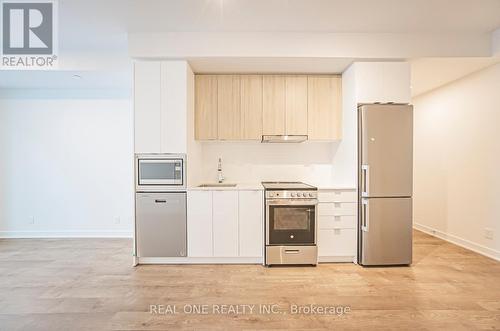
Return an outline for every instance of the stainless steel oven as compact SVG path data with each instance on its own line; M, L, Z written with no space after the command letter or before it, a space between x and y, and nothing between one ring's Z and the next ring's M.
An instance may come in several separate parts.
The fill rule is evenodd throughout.
M282 183L279 189L275 183L263 183L266 190L265 194L266 236L266 256L265 261L266 265L281 264L317 264L317 248L316 244L317 214L317 189L302 183L293 183L293 185Z
M316 212L317 199L299 199L295 200L289 199L266 199L268 224L269 228L268 235L265 242L269 245L308 245L315 244Z
M181 191L186 189L186 156L183 154L138 154L135 158L135 164L136 174L135 178L136 192L152 192Z

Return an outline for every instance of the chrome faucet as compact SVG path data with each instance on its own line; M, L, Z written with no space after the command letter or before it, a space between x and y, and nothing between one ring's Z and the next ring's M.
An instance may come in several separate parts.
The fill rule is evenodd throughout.
M218 175L218 183L222 183L223 182L225 178L222 173L222 161L220 157L218 160L218 167L217 171Z

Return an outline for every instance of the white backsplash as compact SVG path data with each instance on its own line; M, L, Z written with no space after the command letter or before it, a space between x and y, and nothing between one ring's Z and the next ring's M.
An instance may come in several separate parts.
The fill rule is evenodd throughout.
M227 182L248 183L268 180L273 181L300 181L319 186L327 186L332 184L333 164L334 157L339 143L333 142L307 142L296 144L264 144L257 141L253 142L202 142L202 156L201 177L204 181L212 182L217 180L217 166L218 158L222 157L222 170Z

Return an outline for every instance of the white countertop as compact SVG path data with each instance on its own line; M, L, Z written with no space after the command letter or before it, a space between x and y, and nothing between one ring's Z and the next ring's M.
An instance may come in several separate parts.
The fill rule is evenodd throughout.
M264 190L264 188L260 182L248 183L241 183L227 182L226 184L236 184L236 186L228 187L220 187L216 186L206 187L200 187L197 185L189 186L188 189L190 191L206 191L223 190L232 191L237 190L235 191L242 190ZM356 190L355 187L327 185L318 186L318 190Z
M216 186L206 187L192 186L188 187L189 192L190 191L212 191L216 190L218 191L222 190L231 191L237 190L235 191L242 190L264 190L264 188L261 183L234 183L228 182L223 184L236 184L236 186L227 187L220 187Z
M325 186L321 185L323 186L317 186L318 190L354 190L358 189L356 187L344 186Z

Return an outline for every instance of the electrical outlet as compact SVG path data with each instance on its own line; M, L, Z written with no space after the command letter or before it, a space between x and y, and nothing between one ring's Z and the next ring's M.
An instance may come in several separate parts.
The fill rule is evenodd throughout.
M120 224L121 222L121 221L120 217L115 217L114 220L114 224Z
M488 239L492 240L494 235L493 233L493 229L491 228L485 228L484 231L484 236L487 240Z
M29 216L28 219L28 224L32 224L31 225L35 224L35 217L33 216Z

